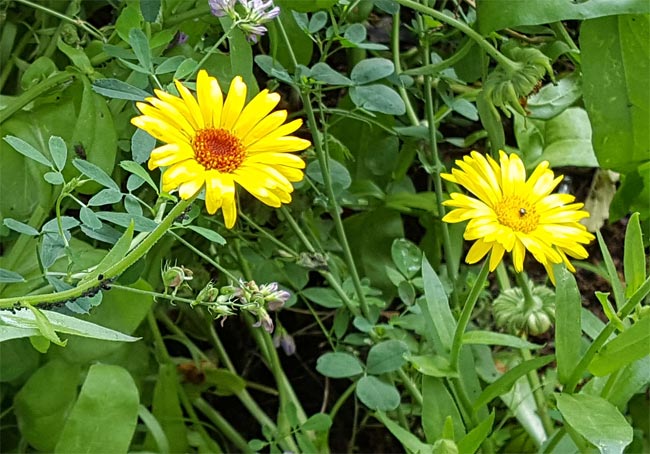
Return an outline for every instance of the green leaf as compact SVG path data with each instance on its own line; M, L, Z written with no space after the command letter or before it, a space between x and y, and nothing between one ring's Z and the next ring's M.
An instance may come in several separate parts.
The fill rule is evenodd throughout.
M110 188L105 188L100 191L91 198L87 203L88 206L94 206L111 205L120 202L122 199L123 195L121 191Z
M146 182L158 193L159 193L158 187L153 181L147 171L144 169L137 163L133 161L121 161L119 165L125 170L139 177Z
M458 442L458 453L472 453L477 452L480 446L487 438L492 430L495 417L494 411L492 411L489 416L482 421L480 423Z
M135 101L144 101L146 97L150 97L151 94L141 89L117 79L108 78L104 79L100 79L93 81L92 90L101 95L111 98L121 99Z
M580 358L581 338L582 334L581 325L581 297L574 276L562 265L553 267L556 279L556 328L555 332L558 379L562 384L566 384Z
M127 213L104 211L96 212L96 216L101 219L125 228L129 226L133 221L135 230L141 232L148 232L154 230L158 225L154 220L141 216L135 216Z
M363 371L361 364L357 358L348 353L338 352L330 352L322 355L318 358L316 366L317 371L323 375L332 378L339 378L350 377L361 374Z
M385 414L385 413L378 411L373 414L378 420L382 422L395 438L397 438L408 453L429 454L433 452L433 447L424 443L417 437L409 431L400 426L400 425L391 419Z
M4 137L3 136L3 140L13 147L17 151L28 158L33 160L48 167L52 167L53 165L42 153L37 150L31 145L23 140L17 137L8 135Z
M152 413L144 405L140 404L139 409L138 416L148 431L147 435L152 437L156 447L161 454L169 454L170 451L169 446L169 442L161 425ZM153 452L153 449L149 450Z
M429 355L420 355L408 356L407 359L413 366L417 370L425 376L442 378L449 377L458 377L458 371L453 370L447 358L439 355L427 354Z
M99 279L100 274L103 274L104 272L124 258L131 246L134 230L134 222L132 221L124 233L112 248L108 252L94 270L86 275L79 283L82 284L93 281L98 281L99 285L102 279Z
M276 0L277 5L300 12L311 12L320 10L324 9L328 9L334 5L337 4L338 0L313 0L306 2L303 0Z
M396 409L400 403L400 394L394 385L385 382L374 376L364 376L358 381L355 392L360 401L372 410L388 411Z
M650 12L650 7L645 0L624 0L613 2L609 0L594 0L573 2L561 0L546 0L535 8L531 8L527 2L512 2L512 0L491 0L479 3L477 10L479 29L481 34L486 35L495 30L524 25L535 25L574 19L581 20L598 17L619 14L642 14Z
M597 448L601 454L619 454L624 452L624 448L633 441L633 430L624 417L614 405L599 397L582 394L569 395L565 394L556 394L557 406L565 421L569 426Z
M385 78L394 73L394 65L390 60L383 58L367 58L357 63L351 71L350 78L356 85L361 85Z
M640 12L635 7L625 15L604 17L586 21L581 25L580 36L584 100L593 131L593 146L601 167L619 171L632 171L640 164L649 160L648 147L650 140L650 111L646 97L650 90L650 80L647 76L650 72L650 26L649 3L644 1L644 15L630 15L630 12ZM612 5L620 3L630 5L638 2L608 2ZM588 1L587 5L600 2Z
M409 279L415 276L420 271L422 262L422 252L415 244L405 239L397 239L392 243L391 252L392 258L396 266L401 273Z
M425 300L418 303L421 309L427 328L427 336L429 340L436 348L438 352L447 354L450 351L453 337L456 326L456 321L451 312L448 299L441 281L429 263L425 256L422 257L422 276L424 283Z
M112 180L110 176L105 173L101 168L87 161L80 159L73 159L73 165L83 174L94 181L108 188L114 189L116 191L120 191L119 186Z
M28 303L21 303L25 306L30 310L33 315L33 319L35 323L35 326L38 330L40 334L51 342L57 345L64 346L66 345L67 341L61 341L56 332L53 325L50 321L39 309L34 307Z
M301 291L300 294L307 299L321 306L328 308L337 308L343 306L343 303L339 295L332 289L328 287L311 287Z
M73 47L65 43L60 35L57 41L57 45L58 49L62 52L69 58L73 65L84 73L89 75L94 73L94 69L92 64L90 60L84 51L80 48Z
M389 115L403 115L406 111L406 107L400 95L393 89L385 85L378 84L364 85L350 88L350 97L356 106L370 111L377 112Z
M206 368L204 371L206 378L205 384L216 386L215 394L223 396L232 395L236 395L243 392L246 386L246 381L236 374L227 369L219 368Z
M642 285L646 278L646 257L643 242L642 233L639 220L639 213L634 213L628 220L624 244L624 268L626 287L625 295L629 297Z
M25 278L18 273L6 269L0 268L0 283L10 283L25 282Z
M155 384L152 405L152 409L153 415L160 425L169 444L169 452L173 453L180 452L187 452L187 429L183 421L183 413L180 402L178 392L178 380L176 366L171 363L159 365L158 379ZM150 432L145 441L145 447L152 451L154 438Z
M48 172L43 175L43 177L46 181L52 185L60 185L64 183L65 181L63 174L61 172L57 171L58 172Z
M450 416L453 422L454 432L457 437L462 437L465 433L465 428L456 403L442 379L426 376L422 378L422 393L423 397L422 418L422 425L428 442L433 443L442 437L443 429L447 417Z
M212 242L221 245L225 245L227 241L223 237L214 230L198 226L190 225L187 228L197 233Z
M39 310L41 316L45 318L53 331L66 334L109 341L122 342L134 342L141 338L132 337L111 329L83 320L56 312L45 310ZM3 311L0 315L0 341L10 338L34 336L40 334L39 322L45 324L44 320L37 321L35 313L25 310L21 310L14 313ZM11 327L17 327L22 329L22 335L18 336L7 337L6 335Z
M609 281L612 287L617 308L622 308L625 303L625 293L616 268L610 253L600 231L597 231L596 234L605 265L609 277Z
M473 404L473 408L477 409L488 403L495 398L509 391L518 379L531 371L541 368L555 359L554 355L547 355L526 361L516 366L507 372L498 379L486 387Z
M86 206L82 206L80 209L80 220L91 229L99 229L102 227L102 223L92 210Z
M490 148L494 156L496 156L499 150L505 149L505 134L503 124L497 109L485 93L485 90L481 90L476 99L476 105L482 125L487 132L490 143Z
M597 376L603 376L619 370L631 362L636 361L650 354L650 316L644 316L640 320L603 346L594 357L589 367L589 371Z
M323 432L328 431L332 424L332 419L328 414L322 413L316 413L308 418L301 426L302 431L312 431Z
M370 350L366 362L367 372L370 374L379 375L383 373L395 371L407 362L403 355L409 352L409 348L403 341L395 340L387 340L374 345Z
M331 85L349 86L354 84L351 80L345 76L331 68L326 62L318 62L311 69L310 76L317 81L323 83Z
M129 32L129 42L142 67L151 74L153 73L153 68L151 58L151 53L148 40L145 34L140 28L132 28Z
M78 398L67 420L55 449L55 453L66 453L127 452L136 427L139 405L139 397L138 390L129 372L119 366L100 364L96 364L91 366Z
M543 347L541 346L527 341L521 338L514 336L497 332L477 330L468 331L463 334L463 344L495 345L506 346L514 348L518 348L535 349Z
M308 27L308 31L310 34L314 34L324 28L327 23L328 19L327 13L323 11L319 11L312 15L309 21Z
M80 367L58 360L54 360L46 363L30 376L28 380L16 395L13 402L15 414L20 428L20 434L32 447L45 452L53 452L62 430L67 416L75 401L80 371Z
M67 158L67 147L65 143L61 137L55 136L51 136L49 140L49 150L52 157L55 165L60 172L65 166Z
M24 234L30 236L39 236L39 231L27 224L23 223L11 218L4 218L3 223L6 227L19 233Z
M571 107L547 121L530 119L515 113L515 133L519 149L523 150L523 158L527 168L533 168L542 161L549 161L552 167L574 166L587 167L598 167L591 140L591 126L586 111L579 107Z
M160 11L161 5L161 0L140 0L140 8L143 19L147 22L155 22L157 18Z
M579 100L582 95L582 80L578 72L575 72L570 75L557 81L555 84L548 84L542 87L538 93L534 93L529 96L526 109L530 112L529 118L544 120L548 120L560 114Z

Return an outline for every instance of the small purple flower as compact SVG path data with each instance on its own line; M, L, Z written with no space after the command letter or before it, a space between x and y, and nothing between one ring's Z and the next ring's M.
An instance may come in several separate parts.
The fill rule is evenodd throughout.
M184 44L188 41L189 37L190 36L180 30L177 34L176 41L176 45L180 45Z
M236 14L235 9L236 0L208 0L211 12L214 16L221 17L228 16L232 18Z
M276 18L280 12L280 8L274 5L273 0L208 0L212 14L218 17L229 16L236 25L247 35L247 39L252 42L257 42L258 38L266 33L267 29L263 24ZM241 7L241 14L237 11L236 6L237 1Z

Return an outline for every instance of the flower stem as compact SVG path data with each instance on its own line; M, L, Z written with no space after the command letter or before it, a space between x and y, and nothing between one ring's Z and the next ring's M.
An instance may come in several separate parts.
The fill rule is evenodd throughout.
M0 111L0 125L14 114L32 101L49 91L56 86L67 82L74 78L75 74L65 71L63 71L49 77L33 87L7 103L5 108Z
M211 46L202 58L195 67L193 71L185 79L192 79L210 57L223 42L229 37L232 32L237 26L239 22L233 22L229 28L224 31L223 35L219 38L215 44Z
M458 321L458 323L454 334L450 357L450 364L452 369L457 371L462 343L462 337L467 327L473 310L486 281L489 269L489 259L486 259L474 284L467 298Z
M370 313L361 282L342 221L338 204L334 191L330 172L329 171L328 158L322 142L321 134L318 133L318 125L311 102L311 97L308 89L302 88L301 93L304 109L307 115L310 130L314 132L312 135L314 146L316 152L328 199L329 212L333 219L338 238L342 248L345 261L357 295L363 316L370 319ZM277 23L295 67L298 63L292 48L291 42L280 20L275 23Z
M169 233L176 239L181 243L208 263L214 267L225 275L234 282L238 281L237 277L209 256L174 232L170 230Z
M154 245L169 229L173 223L191 204L195 197L187 200L182 200L178 202L154 229L147 235L145 239L130 251L123 258L103 272L103 280L117 277L147 253ZM60 303L80 297L85 292L91 289L97 288L100 283L99 281L89 281L68 290L60 292L41 295L20 296L0 299L0 309L7 309L23 303L27 303L36 306L51 303Z
M477 32L468 25L432 8L420 4L412 0L395 0L397 3L410 8L419 12L430 16L459 30L478 43L478 45L498 63L511 71L516 70L517 64L497 50L496 48L489 43Z
M15 0L16 2L33 8L44 12L58 18L63 21L66 21L70 23L79 27L91 35L103 42L105 42L104 36L98 31L93 29L89 24L82 20L77 18L72 18L65 15L59 12L38 4L31 2L27 0Z
M193 400L193 405L202 413L207 417L207 419L215 425L221 434L222 434L227 438L237 447L237 451L243 453L251 453L253 452L248 446L246 441L219 412L214 409L206 400L200 397Z
M424 75L424 81L425 109L428 126L430 147L432 152L433 166L432 173L436 198L436 204L439 218L442 219L445 214L445 208L443 202L442 180L440 174L443 167L440 158L437 143L437 132L432 89L432 75ZM443 247L446 259L445 263L448 275L451 281L455 285L457 278L457 271L450 259L453 255L448 226L445 222L441 222L441 227L443 239ZM430 45L428 39L424 43L422 54L425 64L430 64ZM458 307L458 299L457 292L453 291L451 295L453 307Z
M400 57L400 41L399 37L400 23L400 15L399 12L393 15L391 42L393 58L393 62L395 69L395 73L398 75L402 73ZM401 82L398 87L400 95L406 106L406 113L412 125L419 125L419 120L415 112L408 96L408 92Z

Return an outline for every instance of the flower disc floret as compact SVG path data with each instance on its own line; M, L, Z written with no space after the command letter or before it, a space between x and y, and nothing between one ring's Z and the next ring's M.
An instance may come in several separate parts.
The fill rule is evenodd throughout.
M161 90L155 90L156 95L136 104L142 115L133 118L131 122L165 144L152 150L148 164L150 169L163 167L162 185L164 191L177 191L182 199L189 199L204 188L206 208L211 215L221 208L226 226L231 229L236 221L237 209L235 199L236 186L240 186L267 205L276 207L291 201L292 183L303 179L304 160L291 153L306 149L311 145L310 141L290 135L302 125L301 119L285 123L288 113L283 110L272 112L280 100L280 95L263 90L246 105L247 87L240 76L234 77L225 100L217 80L202 69L198 75L196 97L180 81L174 81L180 97Z
M466 261L471 264L477 262L490 252L490 271L494 270L501 261L505 252L511 252L515 271L522 272L526 251L531 252L537 261L543 264L554 283L553 264L564 263L570 271L576 272L567 256L579 259L587 258L588 254L583 245L589 244L594 238L579 221L590 214L582 209L583 203L573 203L575 198L568 194L551 194L563 177L554 175L546 161L539 164L528 178L522 160L515 154L508 155L501 150L499 163L475 151L456 162L457 167L449 174L442 174L443 178L467 189L474 197L458 193L450 194L451 199L442 203L455 209L443 217L443 221L453 223L468 221L464 235L465 240L476 240L467 254Z

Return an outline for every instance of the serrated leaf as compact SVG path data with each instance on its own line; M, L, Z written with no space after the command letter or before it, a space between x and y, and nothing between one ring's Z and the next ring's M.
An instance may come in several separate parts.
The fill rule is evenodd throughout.
M110 176L105 173L102 169L95 165L85 160L78 159L74 159L73 162L74 167L78 169L80 172L94 181L104 186L115 190L120 192L120 189Z
M8 135L4 137L3 136L3 140L13 147L16 151L30 159L35 161L48 167L53 167L53 165L42 153L37 150L31 145L23 140L17 137Z

